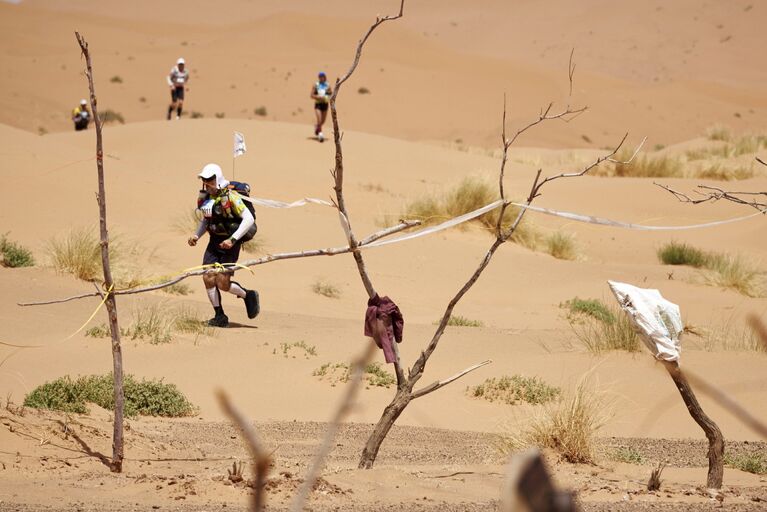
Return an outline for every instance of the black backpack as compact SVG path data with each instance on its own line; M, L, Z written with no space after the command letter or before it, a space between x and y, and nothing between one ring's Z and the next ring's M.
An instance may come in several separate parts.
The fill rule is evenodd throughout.
M241 242L246 242L252 239L257 232L257 225L255 221L256 217L255 209L253 203L247 199L243 199L246 206L251 213L254 219L254 224L241 239ZM228 188L249 199L251 189L248 183L236 181L230 181Z

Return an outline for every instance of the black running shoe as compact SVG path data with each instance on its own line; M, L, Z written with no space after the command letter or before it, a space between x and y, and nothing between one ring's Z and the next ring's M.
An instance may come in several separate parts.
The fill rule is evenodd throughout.
M217 314L208 321L208 325L214 327L221 327L223 328L228 327L229 322L228 317L224 314Z
M260 313L259 295L257 291L253 290L247 290L246 295L244 299L246 307L248 318L252 319L256 317Z

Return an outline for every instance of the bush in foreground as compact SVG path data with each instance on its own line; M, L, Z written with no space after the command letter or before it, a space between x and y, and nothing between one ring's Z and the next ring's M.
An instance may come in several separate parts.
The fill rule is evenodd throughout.
M23 267L34 266L35 262L32 253L30 251L18 244L9 240L6 235L0 235L0 265L6 267L14 268Z
M522 431L517 430L501 436L501 448L507 453L532 446L551 449L558 453L563 460L573 463L593 463L595 459L595 437L598 430L606 424L609 416L603 394L590 389L584 379L579 384L576 390L554 403L545 407L543 412L532 419Z
M113 377L111 373L103 376L96 375L84 376L73 379L68 375L42 385L36 388L25 397L24 405L28 407L84 414L88 414L87 402L93 403L105 409L114 410ZM189 416L195 414L196 409L174 385L165 383L160 380L144 380L138 381L131 375L124 375L125 415L129 417L138 415L172 417Z

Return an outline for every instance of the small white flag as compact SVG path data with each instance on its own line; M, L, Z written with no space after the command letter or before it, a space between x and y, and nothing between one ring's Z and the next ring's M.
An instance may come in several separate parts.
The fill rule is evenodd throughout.
M235 131L234 134L234 141L233 152L234 158L241 155L245 153L247 149L245 143L243 134Z

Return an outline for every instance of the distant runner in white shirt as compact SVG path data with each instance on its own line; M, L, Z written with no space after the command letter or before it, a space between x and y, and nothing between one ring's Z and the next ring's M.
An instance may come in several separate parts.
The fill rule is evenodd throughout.
M185 59L179 58L176 65L172 68L170 73L167 78L167 81L171 91L171 103L168 108L167 119L171 120L173 110L176 109L177 114L175 119L180 119L182 112L184 97L185 87L189 79L189 72L185 68Z

